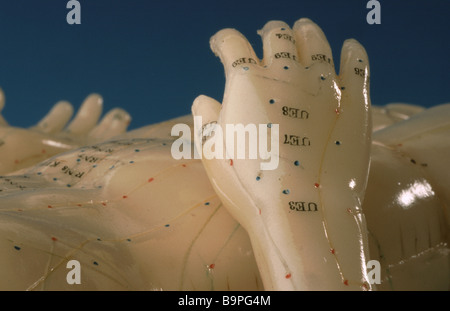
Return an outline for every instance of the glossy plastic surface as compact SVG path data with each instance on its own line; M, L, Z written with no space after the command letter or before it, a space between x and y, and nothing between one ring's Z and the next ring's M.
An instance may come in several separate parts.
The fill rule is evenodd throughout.
M98 94L89 97L76 119L65 128L73 109L66 103L59 103L34 129L16 129L0 118L2 176L0 180L0 244L1 270L0 289L35 290L107 290L120 289L143 290L329 290L370 290L449 289L448 233L450 194L450 181L446 163L450 155L450 104L427 110L411 105L395 104L370 108L368 57L363 47L354 40L345 41L341 54L341 72L336 75L328 43L320 28L308 19L301 19L292 28L279 21L269 22L261 31L264 47L264 59L259 61L245 38L235 30L222 30L211 39L211 47L224 63L227 80L222 104L206 96L197 97L193 106L193 115L202 117L202 124L195 126L191 115L124 133L129 117L122 109L109 114L96 126L101 109ZM187 142L199 148L208 142L222 143L216 136L202 137L203 125L264 124L269 132L279 126L279 159L276 169L263 170L261 165L269 159L173 159L171 146L177 138L170 135L173 125L186 123L196 139ZM74 258L81 263L81 284L69 285L67 263ZM381 263L381 285L371 284L366 265L373 258ZM0 109L4 103L1 93Z

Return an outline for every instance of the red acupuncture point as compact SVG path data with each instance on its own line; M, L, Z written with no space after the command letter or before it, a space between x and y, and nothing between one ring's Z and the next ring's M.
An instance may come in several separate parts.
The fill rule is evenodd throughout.
M233 161L234 160L230 159L230 166L233 166Z
M334 248L330 249L330 252L333 254L335 254L335 250L333 249Z
M125 199L129 197L127 195L123 195L123 199Z
M348 286L349 285L348 280L344 280L343 284L344 282L344 285Z
M55 237L50 238L53 240L51 241L57 241L57 238Z
M289 273L285 275L286 280L287 279L291 278L291 273Z
M154 179L155 178L150 178L149 177L148 182L152 182Z
M314 184L315 188L319 188L320 185L317 183Z

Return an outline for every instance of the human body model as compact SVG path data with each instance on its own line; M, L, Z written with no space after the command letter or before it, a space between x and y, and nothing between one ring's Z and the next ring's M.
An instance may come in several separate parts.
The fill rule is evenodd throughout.
M211 39L211 47L224 64L227 81L222 104L202 95L193 102L193 115L202 117L202 125L253 124L279 125L280 142L278 167L273 170L261 170L262 159L173 159L170 146L178 138L170 136L171 128L178 123L190 124L198 150L201 142L217 138L203 136L203 126L194 128L191 115L125 133L113 138L93 134L97 140L80 142L86 130L76 137L62 130L68 118L54 126L59 117L47 117L46 123L55 130L44 132L42 127L21 132L20 137L31 137L36 146L22 152L42 154L42 144L51 142L56 155L31 167L12 172L11 161L3 165L4 175L0 181L0 224L1 289L70 289L273 290L449 289L448 235L450 191L450 175L446 173L445 162L450 155L450 106L444 105L427 110L407 105L392 105L371 110L369 90L370 76L367 53L356 40L345 41L341 54L340 74L336 75L330 48L321 30L309 19L301 19L291 28L283 22L268 22L260 33L264 43L264 60L259 60L244 37L233 29L222 30ZM81 284L68 284L66 263L74 258L81 263ZM126 127L126 113L120 110L120 117L107 119L99 125L102 130L116 129L119 135ZM371 284L366 265L372 259L381 263L381 285ZM80 119L78 128L93 129L98 117ZM3 121L3 133L15 132ZM9 145L6 133L3 147Z

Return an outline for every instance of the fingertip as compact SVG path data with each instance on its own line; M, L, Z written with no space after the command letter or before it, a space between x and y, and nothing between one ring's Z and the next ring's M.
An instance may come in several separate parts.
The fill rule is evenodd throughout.
M283 28L287 29L290 28L285 22L276 20L274 20L266 23L263 28L257 31L258 35L259 35L262 37L266 34L271 32L272 30L277 29Z
M294 24L294 25L293 29L297 29L302 26L304 25L311 24L315 24L311 19L305 17L298 19Z
M201 106L203 101L204 101L203 97L207 97L204 95L200 95L195 98L191 107L191 111L194 116L195 116L199 115L200 107Z
M341 51L340 76L345 75L356 68L363 70L366 74L366 75L370 74L369 59L367 52L364 47L360 42L355 39L351 38L344 41Z
M261 63L264 67L268 67L278 62L279 68L290 67L293 62L298 63L298 53L295 42L295 38L293 30L289 26L289 25L282 21L274 20L266 23L262 29L257 32L262 37L263 45L264 57Z
M221 104L214 99L210 97L204 95L200 95L196 97L191 108L194 121L194 139L196 151L202 150L202 146L204 126L211 123L216 122L220 114Z
M212 121L216 121L220 112L221 108L221 104L213 98L203 95L199 95L194 101L191 109L193 116L202 116L202 124L207 123Z
M221 30L211 37L210 44L211 49L215 55L219 57L224 66L226 74L230 70L238 65L245 64L259 64L259 61L253 49L248 41L239 31L229 28Z
M210 38L210 46L215 55L220 57L220 53L223 49L224 45L226 45L226 41L230 39L230 38L234 38L238 40L246 40L246 39L240 32L235 29L231 28L226 28L219 31Z
M96 124L101 115L103 107L103 100L102 96L96 93L93 93L86 97L86 98L83 102L75 117L72 121L67 128L67 132L68 131L75 134L84 134L90 131Z
M343 44L344 46L347 45L358 45L360 44L358 40L354 38L349 38L345 40Z
M352 57L359 57L359 59L368 61L368 56L366 51L363 45L358 41L356 39L350 38L351 39L346 39L343 44L341 55L348 58Z
M118 108L120 109L119 115L120 113L120 124L124 125L123 126L123 128L122 132L126 131L126 130L130 124L132 120L132 118L130 114L126 111L122 109Z
M348 38L350 39L346 39L343 44L343 50L348 50L348 51L360 54L367 56L367 53L363 45L357 40L353 38Z
M70 120L70 117L73 115L74 109L71 103L67 101L63 100L59 101L55 104L54 109L57 109L61 114L68 115Z
M120 108L115 108L111 110L104 116L99 125L98 125L91 131L90 136L99 139L106 139L120 134L126 131L127 128L131 121L131 117L128 112Z
M55 104L44 118L41 119L36 126L36 128L45 133L55 133L61 131L73 115L73 107L68 101L62 100Z
M124 113L123 118L125 124L126 122L127 128L128 126L132 121L132 117L128 112L124 110Z
M314 23L311 19L306 17L303 17L299 19L295 22L297 23L308 22Z
M121 123L126 123L130 121L131 121L131 117L129 113L123 109L121 108L115 108L111 110L106 114L111 118L112 121L117 121Z
M343 91L343 95L348 99L345 104L347 111L351 107L351 109L357 118L368 120L367 124L371 124L369 112L370 108L370 72L368 55L361 43L354 39L347 39L343 44L341 52L341 60L339 76L338 75L340 87Z
M93 94L88 95L83 102L77 114L76 118L86 119L87 120L91 120L91 122L96 123L100 117L101 114L103 109L103 97L100 95L96 93L91 93Z
M216 56L220 57L219 52L221 49L221 47L225 40L224 39L229 32L234 30L235 29L225 28L227 29L223 29L214 34L210 39L209 44L210 42L210 47L212 51Z
M50 130L55 131L59 131L63 129L63 128L69 121L73 115L74 111L74 109L71 103L67 101L63 100L56 102L50 113L50 118L46 121L54 124L54 127Z
M304 35L308 36L316 36L320 38L324 41L328 43L328 41L323 31L319 25L318 25L310 19L308 18L301 18L294 23L293 30L299 32Z
M301 18L295 22L293 28L295 35L296 43L300 58L300 62L306 67L308 67L315 63L327 63L334 68L333 58L331 48L327 39L322 29L318 25L308 18Z
M93 94L88 95L84 101L83 104L87 104L92 105L92 107L98 106L96 108L104 106L103 105L103 97L99 94L95 93L91 93Z

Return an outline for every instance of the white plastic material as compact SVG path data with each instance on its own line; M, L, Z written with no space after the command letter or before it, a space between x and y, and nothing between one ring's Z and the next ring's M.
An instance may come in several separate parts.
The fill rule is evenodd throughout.
M66 127L74 109L62 101L32 129L17 129L0 119L0 206L0 290L9 290L386 290L449 289L449 231L450 182L447 165L450 154L450 104L428 109L401 103L371 109L369 87L370 74L367 53L356 40L345 40L341 53L340 74L336 74L330 48L320 28L308 19L301 19L291 28L283 22L271 21L260 31L264 46L264 58L260 61L243 35L232 29L221 30L211 40L211 47L223 62L227 80L222 104L203 95L196 99L192 108L193 114L125 133L130 117L123 110L113 110L96 126L101 110L101 96L93 94L86 100L76 118ZM226 136L214 135L228 124L264 125L269 143L272 131L278 130L278 151L269 158L208 157L214 150L204 146L226 147ZM172 146L179 138L170 135L176 124L185 124L194 139L184 138L188 146L204 152L202 159L174 159ZM368 262L379 261L380 284L375 284ZM70 281L75 272L72 259L80 263L81 277L78 285ZM276 169L262 169L274 158L278 159ZM244 146L235 140L233 146L235 151ZM0 93L0 111L4 104L3 93ZM203 123L193 124L200 116Z

